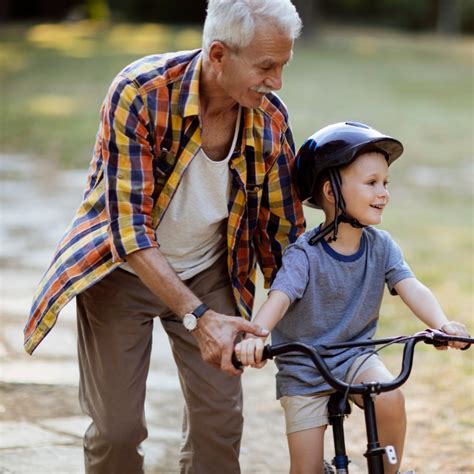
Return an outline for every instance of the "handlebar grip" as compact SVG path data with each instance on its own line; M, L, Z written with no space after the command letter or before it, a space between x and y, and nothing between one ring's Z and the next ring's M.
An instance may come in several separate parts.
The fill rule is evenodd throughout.
M231 361L234 367L238 370L242 370L243 368L243 366L237 358L235 352L233 352L231 357Z
M273 359L273 355L271 351L271 345L268 344L264 346L262 353L262 361L270 359Z
M425 340L425 344L432 345L435 347L444 347L448 346L448 341ZM462 351L465 351L469 349L471 347L471 343L467 342L465 346L459 349ZM460 341L463 342L465 341Z
M463 348L459 349L464 351L469 349L474 341L474 339L469 336L468 337L460 336L456 336L450 335L446 333L442 330L438 330L428 329L426 332L432 337L429 339L424 337L423 341L427 344L437 347L449 346L448 345L450 341L465 342L466 344Z
M265 345L263 349L262 356L262 361L268 360L273 358L273 354L271 352L271 346L269 345ZM231 357L231 361L234 367L238 370L243 370L243 366L239 360L238 360L236 355L234 351Z
M447 340L439 341L441 340L436 340L430 339L432 340L424 340L423 342L428 345L432 345L435 347L444 347L448 345L448 341Z

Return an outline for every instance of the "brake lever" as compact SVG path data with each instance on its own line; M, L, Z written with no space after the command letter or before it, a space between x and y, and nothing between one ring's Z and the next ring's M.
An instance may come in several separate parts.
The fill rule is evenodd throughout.
M435 347L441 347L448 346L448 340L446 339L442 341L436 339L437 334L440 338L447 337L451 336L444 331L440 329L439 330L435 329L427 329L418 334L424 334L425 336L430 338L430 340L424 339L425 344L433 345ZM471 343L469 341L465 346L459 349L463 351L467 350L471 347Z
M444 347L448 345L448 341L446 340L441 341L439 340L435 340L436 336L443 336L447 334L440 330L431 329L427 329L418 334L422 335L426 337L423 339L424 344L432 345L435 347ZM425 339L427 337L430 339Z
M448 345L448 341L440 341L435 339L435 336L434 331L430 330L432 329L428 329L425 331L425 336L431 338L429 339L423 339L423 342L431 346L438 347L445 347Z

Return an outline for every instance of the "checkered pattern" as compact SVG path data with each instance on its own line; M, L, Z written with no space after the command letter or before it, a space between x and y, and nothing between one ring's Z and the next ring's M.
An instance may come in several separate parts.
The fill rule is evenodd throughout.
M202 58L201 51L195 51L149 56L131 64L116 77L109 90L101 110L101 118L83 202L59 244L51 264L43 277L35 294L29 319L25 328L25 350L31 354L55 324L59 312L71 299L118 267L129 254L141 249L159 246L154 232L169 204L185 170L201 146L199 120L199 80ZM242 132L229 164L232 172L232 181L228 223L228 266L238 313L247 318L251 316L255 290L256 264L258 259L268 287L280 265L283 249L303 231L304 221L301 207L291 183L290 175L294 154L294 145L285 107L275 94L269 94L259 109L243 109L241 127Z

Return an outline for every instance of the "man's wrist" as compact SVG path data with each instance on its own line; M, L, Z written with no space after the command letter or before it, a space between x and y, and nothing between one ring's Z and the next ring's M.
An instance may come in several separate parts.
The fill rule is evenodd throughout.
M206 304L202 303L191 311L185 314L183 318L182 322L185 328L190 331L194 331L198 326L198 322L201 317L210 309Z

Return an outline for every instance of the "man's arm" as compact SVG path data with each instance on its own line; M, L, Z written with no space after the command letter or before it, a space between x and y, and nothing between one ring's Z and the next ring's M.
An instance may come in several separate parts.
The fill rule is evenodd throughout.
M191 312L202 303L199 299L178 277L166 259L158 248L148 248L132 253L125 258L135 272L144 283L163 303L181 319L187 313ZM204 361L233 375L237 375L241 372L236 370L231 363L231 357L236 337L241 332L251 333L257 336L268 336L268 331L261 329L258 325L247 321L240 317L225 315L216 312L210 309L199 319L198 328L192 332L196 338L200 348L202 357Z

